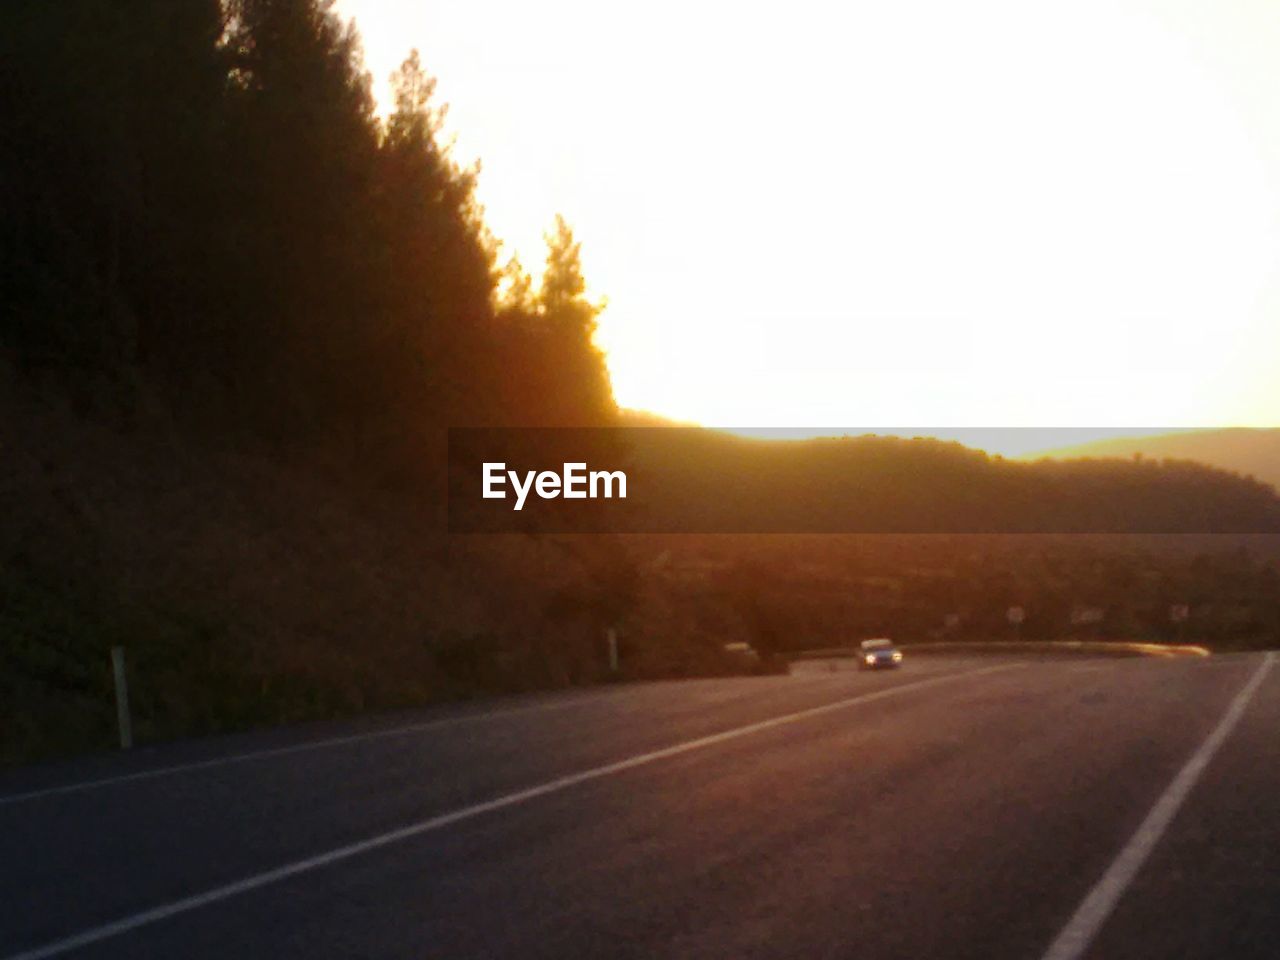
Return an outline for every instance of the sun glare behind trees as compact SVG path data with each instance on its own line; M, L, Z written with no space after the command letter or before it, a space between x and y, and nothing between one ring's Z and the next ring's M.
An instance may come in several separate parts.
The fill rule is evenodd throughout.
M1235 0L1211 3L1093 0L1047 6L1001 0L759 4L686 3L663 0L628 9L579 1L453 3L442 0L340 0L339 9L360 23L377 93L411 41L440 78L460 150L486 164L478 190L493 230L530 264L551 213L562 209L583 237L591 286L610 297L600 330L620 403L687 421L732 427L969 426L1261 426L1280 422L1275 356L1280 355L1280 116L1273 107L1280 95L1280 21L1271 5Z

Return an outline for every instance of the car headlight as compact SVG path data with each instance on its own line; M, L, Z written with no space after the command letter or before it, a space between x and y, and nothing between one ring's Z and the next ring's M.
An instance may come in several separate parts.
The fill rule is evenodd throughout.
M895 652L892 656L892 658L895 662L903 660L903 655L899 652Z
M865 657L865 662L869 665L874 665L876 659L874 655L869 655Z

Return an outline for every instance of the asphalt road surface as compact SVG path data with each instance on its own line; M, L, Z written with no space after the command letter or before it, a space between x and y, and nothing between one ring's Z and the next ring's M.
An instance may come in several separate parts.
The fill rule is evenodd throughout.
M0 780L0 958L69 956L89 958L821 958L1276 958L1280 953L1280 675L1269 654L1198 659L914 659L900 671L866 674L812 665L792 676L632 685L179 745L10 774Z

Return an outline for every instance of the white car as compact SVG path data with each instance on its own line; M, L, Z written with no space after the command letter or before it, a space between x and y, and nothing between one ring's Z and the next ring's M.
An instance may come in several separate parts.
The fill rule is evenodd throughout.
M867 639L860 644L858 658L858 665L860 670L870 670L883 668L890 669L900 666L904 656L896 647L892 640L885 638Z

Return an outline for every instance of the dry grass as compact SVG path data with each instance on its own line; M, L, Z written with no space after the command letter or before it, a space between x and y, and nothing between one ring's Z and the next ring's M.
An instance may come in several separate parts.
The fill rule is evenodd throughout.
M11 762L109 746L114 731L107 651L117 642L127 646L138 738L157 739L415 704L478 693L589 681L599 676L598 630L573 601L589 578L584 565L562 547L517 537L449 539L421 503L363 492L344 479L299 461L288 465L251 451L193 445L158 414L127 431L77 417L54 393L40 392L0 369L0 455L0 642L6 667L0 682L0 761Z

